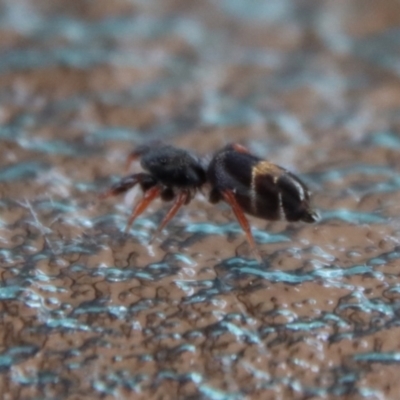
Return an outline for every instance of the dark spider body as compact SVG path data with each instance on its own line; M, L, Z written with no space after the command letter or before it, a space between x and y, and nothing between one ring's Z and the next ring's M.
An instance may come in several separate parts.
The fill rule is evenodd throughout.
M160 183L166 187L185 189L199 188L206 182L206 174L203 167L195 156L187 151L170 146L162 146L153 148L146 147L140 161L142 168L146 171ZM136 150L133 154L137 154Z
M176 199L157 230L156 235L172 219L182 205L189 203L198 189L207 183L211 186L209 199L212 204L223 200L229 204L245 233L252 250L258 259L262 259L257 252L249 223L244 213L266 220L304 221L309 223L317 221L318 215L310 205L310 193L306 185L295 175L283 168L253 155L244 147L238 144L231 144L216 152L206 169L197 157L187 151L159 143L138 147L128 158L129 163L135 159L140 158L142 167L146 172L129 175L113 186L109 191L102 195L103 198L125 192L137 184L141 186L144 193L143 198L133 210L127 225L127 230L136 217L141 214L157 196L166 201Z
M127 224L127 231L133 222L149 205L155 198L159 197L164 201L176 200L162 221L156 233L160 232L164 227L174 216L182 205L189 203L195 194L206 182L206 172L199 159L190 152L160 143L154 143L150 145L140 146L129 155L128 160L128 166L134 160L140 157L140 162L144 172L134 174L124 177L100 197L104 198L124 193L138 184L140 185L144 194L142 199L133 210Z
M245 213L267 220L277 220L313 222L318 221L318 215L312 208L310 204L310 192L304 183L296 176L283 168L250 154L246 148L238 144L230 144L217 152L210 163L207 170L207 180L211 186L210 197L210 202L214 203L223 200L229 204L246 235L251 248L256 257L261 260L254 241L249 223L245 216Z
M239 206L246 213L267 220L285 220L291 222L298 221L313 222L317 219L316 214L310 206L310 192L304 183L292 173L283 168L250 154L245 148L236 144L226 146L215 154L207 170L207 178L211 185L210 202L216 202L224 198L224 193L231 192Z

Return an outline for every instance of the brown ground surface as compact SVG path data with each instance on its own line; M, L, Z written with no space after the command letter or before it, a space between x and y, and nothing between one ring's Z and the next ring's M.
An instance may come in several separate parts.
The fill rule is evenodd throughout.
M400 222L399 218L400 188L400 3L392 0L268 0L57 1L2 0L0 6L0 392L4 400L153 399L269 400L332 399L399 399L400 388ZM99 202L96 195L123 174L126 154L138 143L158 138L206 155L230 141L241 141L259 155L299 173L313 189L315 206L321 210L322 221L314 225L271 223L250 219L264 263L252 262L245 239L227 206L211 206L201 194L173 220L151 247L146 243L168 207L158 201L132 228L128 236L123 234L130 197Z

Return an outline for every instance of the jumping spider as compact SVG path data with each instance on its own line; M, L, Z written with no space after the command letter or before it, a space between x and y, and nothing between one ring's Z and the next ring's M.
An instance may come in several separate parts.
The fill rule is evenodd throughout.
M266 220L303 221L309 223L318 221L318 214L310 206L310 193L306 185L295 175L283 168L253 155L241 144L230 144L215 153L208 166L203 165L200 159L188 151L168 145L159 143L137 147L128 157L128 164L139 158L144 172L137 173L124 177L100 197L104 198L121 194L139 184L144 194L142 198L134 208L127 223L127 231L133 222L149 205L158 196L164 201L175 201L163 219L153 237L157 235L175 215L181 206L189 203L197 191L207 184L210 188L209 201L214 204L222 200L229 204L246 235L249 244L256 257L260 259L245 213Z

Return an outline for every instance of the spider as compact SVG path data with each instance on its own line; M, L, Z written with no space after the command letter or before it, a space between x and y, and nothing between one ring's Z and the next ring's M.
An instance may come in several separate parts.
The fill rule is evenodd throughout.
M155 198L159 197L164 201L176 200L161 222L152 239L158 234L175 215L181 206L188 204L199 189L206 185L210 186L209 201L214 204L222 200L229 204L246 235L250 248L257 259L261 260L252 235L250 226L245 213L266 220L303 221L309 223L318 221L318 214L310 205L310 193L306 185L294 174L283 168L251 154L247 148L239 144L229 144L215 153L208 166L203 165L200 159L188 151L168 145L158 143L139 147L128 156L128 165L135 159L140 158L142 168L146 171L124 177L101 196L103 198L120 194L139 184L145 195L134 208L128 221L126 230L128 230L135 218L141 214Z

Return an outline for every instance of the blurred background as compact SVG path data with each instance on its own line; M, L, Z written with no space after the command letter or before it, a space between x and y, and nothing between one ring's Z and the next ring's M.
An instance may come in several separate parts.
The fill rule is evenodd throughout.
M399 222L400 180L400 2L396 0L78 0L0 0L0 391L5 399L227 399L398 399L400 279ZM151 247L146 244L169 206L158 201L132 227L128 235L123 234L132 196L99 202L96 195L123 176L127 153L138 144L158 138L207 156L231 140L244 143L256 154L298 173L314 192L314 202L323 217L317 225L274 223L250 219L264 263L252 260L245 238L228 207L210 205L202 194L176 217Z

